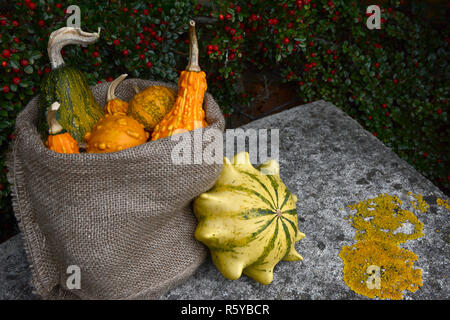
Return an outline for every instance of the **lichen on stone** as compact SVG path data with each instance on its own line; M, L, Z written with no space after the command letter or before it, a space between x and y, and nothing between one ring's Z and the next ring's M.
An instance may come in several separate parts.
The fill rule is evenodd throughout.
M403 203L398 197L386 194L382 194L377 197L347 206L357 212L347 217L356 231L355 239L356 243L350 246L344 246L339 255L344 262L343 279L353 292L372 298L391 299L402 299L404 290L415 292L422 284L422 273L420 269L414 269L414 262L418 257L411 251L398 246L408 240L418 239L423 236L423 223L416 217L414 213L401 207ZM429 205L423 200L421 195L414 195L410 193L416 200L409 203L418 211L427 212ZM379 285L375 287L367 283L373 280L372 275L366 272L371 265L379 269ZM406 222L414 227L414 231L410 233L397 232L397 229L401 228Z
M355 240L365 240L367 239L385 241L396 244L405 242L409 240L417 239L423 236L423 225L412 212L401 208L402 202L398 197L386 194L382 194L375 198L360 202L353 205L349 205L349 208L358 210L355 214L348 217L352 221L352 225L356 230ZM407 222L414 226L414 232L410 234L394 232Z
M411 205L415 208L413 209L419 210L423 213L427 212L430 206L424 201L422 195L420 194L414 194L411 192L409 192L408 195L412 195L415 199L416 200L411 201Z
M350 246L343 247L339 255L344 262L344 281L354 292L372 298L378 297L382 299L393 299L397 300L403 298L403 291L408 290L412 292L417 291L422 284L422 270L413 268L413 263L417 260L417 256L411 251L401 248L394 244L388 242L375 240L361 240ZM366 272L370 266L378 266L380 269L380 277L379 288L370 288L368 284L370 274Z
M450 199L444 200L440 198L439 199L438 197L436 201L437 205L441 206L445 208L449 211L450 211L450 207L449 200Z

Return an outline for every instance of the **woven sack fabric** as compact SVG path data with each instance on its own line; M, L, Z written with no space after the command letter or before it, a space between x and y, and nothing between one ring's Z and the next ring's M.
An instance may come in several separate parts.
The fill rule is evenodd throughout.
M174 164L171 157L173 149L180 142L169 138L154 141L118 152L103 154L60 154L47 149L37 131L38 108L36 96L17 117L15 139L8 157L8 179L12 186L13 206L21 231L33 275L32 286L45 299L156 299L169 289L183 282L196 270L206 257L206 250L194 237L196 221L190 204L195 197L211 188L221 172L222 164ZM208 127L180 134L190 136L192 141L199 130L215 129L222 133L225 125L221 110L211 95L206 93L204 103ZM176 89L176 85L137 79L129 79L122 82L116 90L116 96L128 102L134 94L134 85L142 90L151 85L162 85ZM81 288L70 290L67 286L68 266L78 266L81 272ZM105 106L108 83L92 87L93 95L101 106ZM222 138L196 142L194 150L214 148L222 150Z

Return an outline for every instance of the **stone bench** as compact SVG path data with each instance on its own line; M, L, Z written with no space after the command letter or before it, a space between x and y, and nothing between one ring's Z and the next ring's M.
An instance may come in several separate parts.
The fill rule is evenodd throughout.
M266 287L244 276L236 281L227 280L216 269L209 258L188 281L165 294L162 299L357 299L366 298L351 291L343 281L343 262L338 256L342 246L354 244L355 231L345 218L350 212L348 205L386 193L405 199L409 191L423 195L430 208L426 213L416 214L423 223L425 236L417 240L405 242L402 246L416 253L419 257L414 266L423 270L423 285L416 293L405 293L405 299L448 299L449 293L448 271L449 261L449 213L444 207L436 205L436 198L446 198L440 190L342 111L330 103L318 101L252 122L242 128L267 129L280 128L280 157L281 177L292 192L298 196L299 228L307 237L296 244L297 251L305 258L299 262L280 262L274 270L274 282ZM37 299L29 285L31 275L20 234L0 245L0 299Z

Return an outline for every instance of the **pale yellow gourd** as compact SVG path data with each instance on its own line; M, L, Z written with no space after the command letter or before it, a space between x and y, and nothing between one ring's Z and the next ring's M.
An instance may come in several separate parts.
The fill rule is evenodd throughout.
M263 284L270 284L273 279L273 269L280 260L292 261L304 259L295 251L295 242L306 236L298 230L297 212L296 207L297 197L290 193L282 181L279 174L279 164L273 160L267 162L257 169L253 167L246 152L242 152L234 156L231 162L225 157L223 169L213 188L207 192L200 195L194 202L194 211L198 224L195 234L195 238L209 247L212 259L219 271L227 278L233 280L240 278L242 273Z

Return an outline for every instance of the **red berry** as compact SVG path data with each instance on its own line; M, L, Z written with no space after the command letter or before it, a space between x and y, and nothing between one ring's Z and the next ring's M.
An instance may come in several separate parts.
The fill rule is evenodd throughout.
M120 40L116 39L113 41L113 44L117 46L118 45L120 44Z
M26 66L28 65L28 61L26 59L22 59L21 61L21 65L25 67Z
M376 64L375 64L376 69L377 68L381 65L377 62Z
M231 18L231 14L227 13L229 14L226 14L225 18L226 20L230 20Z
M62 5L61 3L57 3L55 6L59 9L61 9Z
M96 58L100 55L99 54L97 51L94 51L92 54L93 57Z
M390 116L390 112L388 111L384 114L388 117Z
M286 37L283 39L283 43L286 44L288 44L290 41L290 39Z
M7 66L7 62L6 61L2 61L2 66L5 67Z
M373 132L373 134L372 132L373 136L377 137L375 136L377 136L377 132Z
M12 24L14 27L18 27L19 25L18 21L14 20L13 22L12 20Z
M382 108L385 108L383 109L387 108L387 105L386 104L382 104Z
M152 62L148 61L150 62L146 62L148 63L146 64L148 68L151 68L152 66Z
M43 20L39 20L38 23L39 26L42 27L46 24L45 23Z
M2 53L2 56L7 59L10 57L11 53L8 49L4 49Z
M438 109L437 112L439 115L442 114L442 109Z
M129 51L126 49L124 50L123 50L122 54L125 56L129 55Z
M36 8L36 4L32 2L28 4L28 7L32 10L34 10Z
M13 79L13 83L16 85L20 84L21 80L19 77L14 77Z
M397 84L398 83L398 79L394 78L393 81L394 84Z
M3 92L6 93L7 93L11 90L10 89L8 86L4 86L3 88Z
M107 77L106 80L108 82L112 82L114 79L111 77Z
M219 20L223 21L224 19L224 17L221 13L219 16Z
M144 54L140 54L139 58L142 60L145 59L145 55Z

